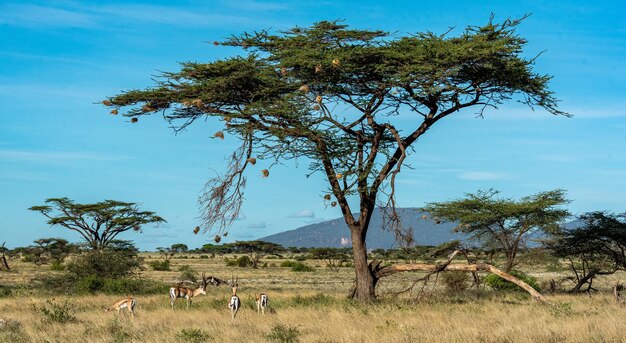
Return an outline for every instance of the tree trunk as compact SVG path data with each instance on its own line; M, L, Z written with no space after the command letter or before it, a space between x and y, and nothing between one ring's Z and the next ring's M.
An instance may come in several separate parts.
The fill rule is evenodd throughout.
M587 283L596 276L596 272L594 271L592 271L580 279L579 280L578 282L570 292L571 293L578 293L582 287L583 285Z
M350 227L353 250L353 259L356 276L356 280L353 289L349 292L349 297L356 299L363 302L372 302L375 298L375 287L377 279L374 277L367 260L367 250L365 240L365 230L363 230L359 227Z

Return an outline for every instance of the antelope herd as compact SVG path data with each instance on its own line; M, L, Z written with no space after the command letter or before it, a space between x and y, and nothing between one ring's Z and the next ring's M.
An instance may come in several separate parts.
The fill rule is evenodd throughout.
M192 302L192 298L201 295L206 295L206 288L209 283L214 286L218 286L222 284L229 284L232 289L232 295L227 306L230 310L233 321L241 305L241 300L237 294L238 284L238 276L234 279L231 275L231 281L227 282L211 276L208 279L202 272L202 280L197 288L192 288L184 286L179 282L174 286L169 289L170 304L172 309L174 309L174 304L177 298L184 298L188 309ZM134 308L137 302L133 297L126 297L114 303L111 307L104 307L104 311L108 312L116 309L119 316L122 309L127 309L131 317L135 316ZM255 299L257 307L257 313L265 314L265 310L269 302L269 298L265 293L255 294Z

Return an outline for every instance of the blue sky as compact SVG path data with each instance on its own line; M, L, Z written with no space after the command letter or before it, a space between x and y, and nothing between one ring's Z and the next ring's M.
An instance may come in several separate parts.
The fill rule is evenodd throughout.
M238 33L269 28L278 30L328 19L344 19L351 26L403 33L426 31L459 33L466 25L484 25L493 11L497 20L533 13L517 30L530 41L524 55L531 57L546 49L537 62L536 71L555 76L550 85L561 101L560 108L574 114L573 118L556 117L513 104L486 112L485 119L476 119L472 109L440 122L419 141L410 161L414 169L402 170L398 195L400 206L421 206L424 202L449 200L478 189L497 188L506 196L517 197L555 188L567 189L573 213L595 210L626 211L626 102L623 94L626 86L626 11L621 2L533 1L517 4L501 1L390 1L175 1L4 1L0 2L0 209L0 239L10 247L27 245L39 237L61 236L78 240L63 229L48 227L42 215L25 210L49 197L69 197L81 203L111 199L138 202L169 220L167 225L123 237L135 240L142 250L182 242L194 247L210 241L212 237L192 235L199 216L197 197L206 179L223 169L225 155L238 144L231 136L222 141L210 139L217 123L199 124L176 136L160 117L144 118L134 125L95 103L120 91L150 86L152 77L162 71L174 71L182 61L210 61L238 53L236 49L206 44ZM228 240L250 239L341 216L338 208L325 208L322 198L326 185L320 175L306 180L306 162L273 167L267 180L251 171L242 218L235 223ZM257 171L269 166L261 161Z

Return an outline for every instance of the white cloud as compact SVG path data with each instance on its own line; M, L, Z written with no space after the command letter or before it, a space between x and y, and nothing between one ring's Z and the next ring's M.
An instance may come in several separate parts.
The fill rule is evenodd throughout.
M506 174L500 173L487 172L479 171L465 171L458 175L457 174L457 178L465 180L480 181L484 181L501 180L506 178Z
M295 213L287 217L288 218L314 218L315 216L314 212L310 210L302 210L302 211Z

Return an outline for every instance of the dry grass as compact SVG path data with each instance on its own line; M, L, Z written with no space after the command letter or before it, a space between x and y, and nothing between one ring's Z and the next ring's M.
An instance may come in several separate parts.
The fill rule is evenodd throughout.
M0 317L10 321L11 326L0 330L0 342L201 342L205 341L224 342L268 341L268 335L276 325L283 324L296 329L300 342L579 342L626 342L626 307L618 305L606 291L592 296L548 295L551 305L540 305L523 296L471 291L463 294L448 294L442 289L429 290L418 302L406 296L383 300L377 304L367 306L345 300L344 295L352 280L352 271L347 267L336 273L320 267L313 273L294 273L285 268L246 269L226 267L222 260L192 259L175 259L171 272L145 271L143 276L168 282L176 279L178 266L187 264L200 271L223 278L229 278L231 273L239 275L240 286L239 293L244 305L235 321L231 320L226 304L231 291L228 287L208 288L208 295L196 298L191 309L187 310L182 299L178 300L175 311L170 310L168 295L137 296L137 318L132 319L101 311L102 306L109 305L121 297L104 295L72 297L78 321L64 324L42 322L42 313L34 308L44 306L49 297L23 292L0 299ZM10 284L9 279L21 284L33 276L41 277L46 274L46 268L16 263L17 272L0 274L2 284ZM278 312L273 315L257 316L253 295L261 290L270 295L270 306ZM385 281L380 290L398 288L407 284L415 274L406 274ZM608 280L599 286L607 287L614 281ZM61 296L55 300L59 302L65 298Z

